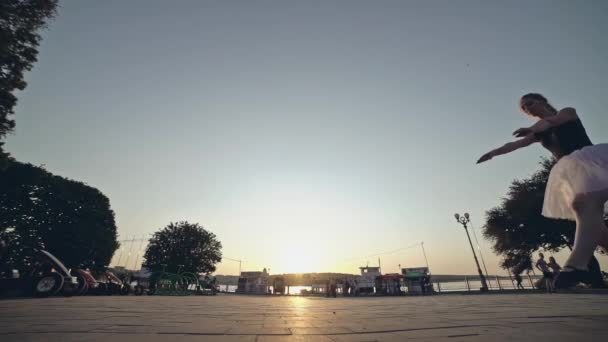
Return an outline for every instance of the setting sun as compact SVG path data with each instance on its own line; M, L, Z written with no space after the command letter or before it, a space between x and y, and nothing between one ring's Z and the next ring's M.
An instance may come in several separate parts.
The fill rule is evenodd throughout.
M308 241L300 241L297 246L288 246L282 254L284 257L280 260L278 262L277 268L275 273L295 273L318 272L323 269L322 259L322 253L315 249L313 243Z

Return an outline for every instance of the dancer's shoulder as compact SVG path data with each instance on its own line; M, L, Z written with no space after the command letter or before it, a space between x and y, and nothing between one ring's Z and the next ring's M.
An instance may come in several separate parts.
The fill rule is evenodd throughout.
M579 118L575 108L571 107L565 107L558 111L557 115L555 116L560 116L568 121L579 120Z

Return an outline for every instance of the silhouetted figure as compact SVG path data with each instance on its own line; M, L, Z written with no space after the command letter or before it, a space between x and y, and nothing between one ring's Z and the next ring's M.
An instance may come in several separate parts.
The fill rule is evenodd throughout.
M421 291L422 295L425 295L426 293L426 277L422 277L420 281L421 287Z
M551 270L555 278L556 277L557 277L562 269L560 265L556 262L555 258L551 256L550 258L549 256L549 261L548 266Z
M432 293L434 291L433 288L431 281L430 275L429 277L428 274L425 278L426 280L427 292Z
M516 285L517 289L524 289L524 287L522 283L522 278L520 274L515 274L514 277L516 281Z
M522 111L538 120L534 125L516 130L513 134L521 139L506 144L483 155L477 162L480 163L538 142L553 154L558 161L552 169L548 180L543 204L542 215L551 218L567 219L576 221L576 233L573 249L555 283L556 288L566 288L574 286L580 282L593 283L593 275L588 269L588 265L595 249L599 245L608 251L608 231L603 220L605 205L608 200L608 144L593 145L574 108L565 108L558 111L541 94L529 93L520 98L520 107Z
M336 280L331 280L330 283L330 296L335 297L333 298L337 297L337 285L335 281Z
M545 281L546 290L551 293L553 290L554 279L553 274L550 269L547 263L544 259L544 255L543 253L539 253L539 258L536 263L536 268L540 270L543 274L543 277Z

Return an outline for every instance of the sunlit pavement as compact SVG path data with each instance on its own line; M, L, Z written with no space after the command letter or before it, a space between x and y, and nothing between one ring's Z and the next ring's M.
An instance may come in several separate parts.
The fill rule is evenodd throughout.
M425 341L447 340L454 341L599 341L608 339L608 296L600 294L505 294L501 295L446 295L423 297L333 298L241 296L233 295L173 297L143 296L86 297L0 300L0 341L185 341L402 341L410 339Z

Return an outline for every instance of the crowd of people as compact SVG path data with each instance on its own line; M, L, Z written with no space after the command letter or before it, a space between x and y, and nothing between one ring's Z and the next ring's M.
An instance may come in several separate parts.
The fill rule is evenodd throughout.
M556 280L563 269L553 256L548 257L548 263L543 253L539 253L539 257L534 265L534 267L542 273L544 283L538 285L544 285L545 289L549 292L555 292L556 288ZM522 278L520 274L516 274L514 278L517 284L517 289L524 289L522 282Z

